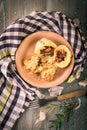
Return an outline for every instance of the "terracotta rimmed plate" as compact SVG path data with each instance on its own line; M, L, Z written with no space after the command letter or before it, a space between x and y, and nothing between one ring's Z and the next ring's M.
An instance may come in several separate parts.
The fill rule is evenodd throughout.
M33 33L25 38L21 43L18 49L17 50L15 59L16 61L17 70L18 70L20 76L28 83L34 86L41 88L49 88L60 84L66 80L68 78L72 71L74 64L74 56L73 51L69 43L61 36L56 33L47 31L41 31ZM71 63L66 68L60 69L60 67L55 75L53 80L49 82L44 80L45 79L41 79L40 76L35 75L37 74L31 74L28 69L27 71L24 67L23 62L24 59L28 58L34 54L34 49L37 41L41 39L42 38L47 38L51 40L57 44L57 45L61 45L61 44L65 45L70 49L72 54Z

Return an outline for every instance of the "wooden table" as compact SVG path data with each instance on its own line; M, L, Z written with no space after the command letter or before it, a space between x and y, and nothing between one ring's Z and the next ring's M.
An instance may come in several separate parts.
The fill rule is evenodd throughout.
M79 1L77 0L53 0L55 1L51 0L16 0L18 1L12 0L0 0L0 33L2 33L2 32L10 23L19 18L23 17L23 16L28 14L33 11L45 11L43 10L51 11L61 11L71 18L78 22L79 23L80 21L80 25L83 31L86 38L87 38L87 10L86 12L87 4L87 0L82 0L84 1L80 0Z
M87 10L86 12L87 4L87 0L72 0L74 1L70 0L16 0L18 1L12 0L0 0L0 35L10 23L19 18L23 17L23 16L28 14L33 11L56 11L61 11L71 18L79 24L81 28L86 39L87 41ZM28 108L21 116L17 121L14 126L12 130L50 130L49 125L49 118L51 118L55 115L52 113L52 116L50 115L42 122L37 126L33 125L35 124L36 117L38 116L39 112L40 109L44 109L42 108L32 109ZM74 113L70 119L68 123L64 123L61 128L61 130L86 130L87 128L87 99L84 95L81 99L82 103L80 108L76 111ZM74 81L76 82L69 84L65 83L63 84L64 88L64 92L66 92L81 88L78 84L78 81ZM87 64L86 62L85 69L80 78L81 79L85 79L85 78L87 75ZM87 59L86 57L86 61L87 63Z

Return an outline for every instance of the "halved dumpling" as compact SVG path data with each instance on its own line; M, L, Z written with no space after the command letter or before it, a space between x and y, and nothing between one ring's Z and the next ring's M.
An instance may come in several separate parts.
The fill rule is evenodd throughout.
M65 68L66 67L70 64L71 60L71 56L72 56L70 49L64 45L59 45L54 51L54 60L57 66L61 68Z
M36 44L35 49L34 53L35 51L35 54L42 55L52 55L50 56L54 55L54 50L57 46L54 42L46 38L44 38L40 39Z

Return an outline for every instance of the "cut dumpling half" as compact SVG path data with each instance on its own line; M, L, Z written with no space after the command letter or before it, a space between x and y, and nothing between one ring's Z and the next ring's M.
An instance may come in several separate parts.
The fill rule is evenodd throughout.
M54 50L57 46L54 42L46 38L43 38L39 40L39 42L38 40L36 44L34 53L40 55L48 55L53 56L54 54Z
M61 68L65 68L66 67L70 64L72 55L70 49L64 45L59 45L54 51L54 61L57 66Z

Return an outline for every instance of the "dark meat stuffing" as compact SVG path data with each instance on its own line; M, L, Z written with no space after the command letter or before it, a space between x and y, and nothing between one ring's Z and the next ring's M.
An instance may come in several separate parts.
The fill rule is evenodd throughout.
M64 61L65 58L67 54L67 52L62 49L61 50L57 50L56 52L56 56L55 61L58 62Z
M40 49L40 54L48 54L53 55L54 53L54 48L51 46L45 46L45 48L41 50Z

